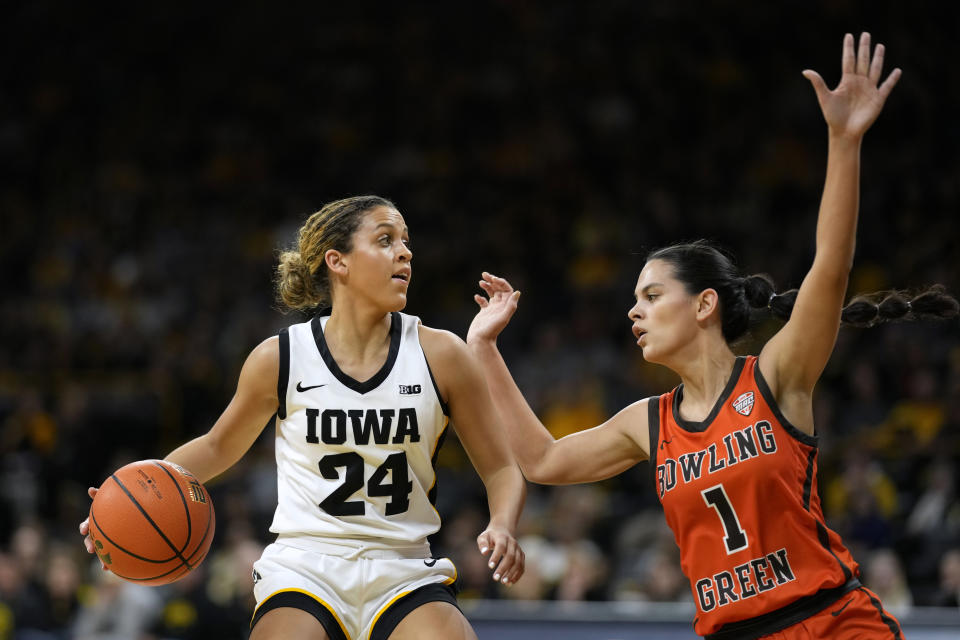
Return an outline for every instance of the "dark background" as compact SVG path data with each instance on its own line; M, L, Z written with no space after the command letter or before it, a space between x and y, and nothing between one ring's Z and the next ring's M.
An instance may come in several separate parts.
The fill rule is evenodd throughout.
M596 424L638 398L670 389L673 377L642 362L625 318L645 252L672 241L707 237L733 251L745 273L768 272L783 289L798 286L812 258L815 219L825 166L826 130L812 90L799 72L811 67L836 85L843 33L867 30L887 46L887 69L903 68L903 77L863 145L861 220L850 293L941 284L960 292L957 209L960 203L958 13L951 2L599 2L390 3L115 7L33 2L5 9L0 32L0 336L0 634L31 628L55 637L91 637L97 604L130 596L91 569L75 531L89 506L85 491L127 460L158 457L209 428L231 397L242 360L259 341L303 317L278 312L271 284L278 249L289 245L304 218L330 200L368 192L394 199L410 227L415 260L408 312L465 337L480 270L502 273L524 292L521 309L502 340L503 351L534 407L556 435ZM956 605L960 582L960 503L956 497L960 436L960 341L955 321L845 330L817 392L817 419L822 441L820 488L829 523L843 534L887 606ZM497 590L485 579L471 540L483 527L482 488L455 440L447 440L441 461L440 504L446 526L435 547L458 561L467 597L689 600L644 464L607 483L561 490L533 487L522 529L530 556L528 577L512 591ZM249 608L248 561L266 541L274 490L271 428L242 462L210 485L219 518L214 553L190 585L148 591L141 629L150 637L194 637L203 619L244 621ZM753 338L737 347L753 353L776 325L761 318ZM177 603L194 603L196 621L177 618Z

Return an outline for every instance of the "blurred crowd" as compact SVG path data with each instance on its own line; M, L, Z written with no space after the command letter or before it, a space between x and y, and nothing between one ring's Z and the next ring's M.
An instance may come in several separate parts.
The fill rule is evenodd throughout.
M825 131L814 96L799 72L809 66L836 82L842 32L871 28L905 76L865 142L860 230L851 293L939 283L960 294L957 211L960 204L960 129L953 110L960 99L952 33L937 26L957 22L951 4L917 2L891 13L823 0L786 9L778 3L637 3L624 0L599 3L460 3L278 8L128 7L92 16L84 6L36 1L5 11L0 115L0 639L140 639L242 637L252 611L250 566L268 540L276 489L271 425L240 464L209 484L219 523L212 553L196 573L166 588L139 587L111 578L83 549L76 527L90 508L86 490L131 459L157 458L210 427L232 394L242 360L259 341L304 318L278 312L270 288L276 256L308 214L333 198L372 192L395 200L410 226L415 260L408 312L465 337L481 269L507 276L524 294L519 313L500 344L533 408L556 436L600 423L625 405L677 383L664 370L645 364L628 331L633 284L646 252L671 241L707 236L733 251L745 272L768 272L783 289L797 286L812 257L815 216L824 168ZM815 397L820 442L819 488L829 524L840 532L863 566L864 581L896 615L917 606L957 607L960 590L960 334L956 321L845 329ZM486 518L482 485L453 436L440 452L438 507L445 521L433 550L456 560L465 598L687 601L691 596L644 463L602 484L561 488L531 487L519 534L527 557L527 575L510 590L493 583L474 542ZM737 349L753 353L777 325L760 316L755 333Z

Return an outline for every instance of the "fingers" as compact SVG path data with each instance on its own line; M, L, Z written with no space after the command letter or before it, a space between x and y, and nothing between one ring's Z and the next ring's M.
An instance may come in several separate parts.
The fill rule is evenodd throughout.
M859 50L857 56L856 72L860 75L867 75L870 67L870 43L871 37L868 32L863 32L860 37L859 46Z
M525 567L525 555L517 542L512 538L510 538L509 552L505 557L498 569L501 576L500 581L504 585L509 586L514 584L522 577ZM509 557L509 564L506 563Z
M89 534L90 533L89 518L86 518L79 526L79 530L81 535L85 536L83 541L86 551L91 554L95 552L95 546Z
M825 93L830 91L822 77L815 71L807 69L803 71L802 74L805 78L809 80L819 98Z
M482 279L481 283L486 283L499 291L508 292L512 292L513 288L507 280L489 273L490 272L482 272Z
M478 539L478 545L482 554L489 552L488 567L493 571L492 580L508 586L513 584L523 575L525 564L525 555L514 538L508 535L494 535L486 530Z
M844 37L842 59L842 73L845 74L854 73L856 66L856 58L854 52L854 40L853 35L848 33Z
M79 526L79 533L84 536L84 545L88 553L94 553L94 545L89 534L90 530L90 521L89 517L81 522ZM88 487L88 494L91 499L95 498L99 490L98 488L92 487ZM106 570L106 567L101 563L102 567Z
M474 299L480 307L481 309L486 308L489 304L488 299L478 294L474 294Z
M482 272L482 279L478 283L481 289L483 289L489 298L487 302L497 297L507 297L509 302L515 305L519 298L520 292L515 290L506 279L496 276L487 272ZM479 301L482 296L475 296L474 298L483 309L487 306Z
M508 538L497 539L489 558L488 567L493 570L492 580L505 584L509 584L509 573L512 569L514 564L514 555L511 551L508 540L513 540Z
M884 44L877 44L875 48L873 58L870 64L869 77L872 84L875 85L879 83L882 72L885 49Z
M888 77L878 89L881 97L885 100L899 80L902 74L901 69L897 68L892 71Z

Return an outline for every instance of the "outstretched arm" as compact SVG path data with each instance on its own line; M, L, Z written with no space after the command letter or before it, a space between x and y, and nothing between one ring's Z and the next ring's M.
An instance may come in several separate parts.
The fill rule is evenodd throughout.
M187 469L203 483L220 474L235 464L252 445L268 422L278 406L277 381L279 370L279 347L278 338L272 337L259 344L250 354L242 367L235 395L217 421L208 432L182 445L169 454L166 459ZM93 553L93 546L89 536L89 522L86 518L80 525L80 534L86 537L84 541L88 552ZM92 499L97 493L97 488L89 488L88 493Z
M847 34L843 40L842 75L839 85L830 91L819 74L807 69L803 73L813 86L829 131L826 179L818 216L816 235L816 251L813 263L802 283L789 321L765 346L760 357L761 369L785 413L800 428L812 433L812 416L807 408L812 391L834 349L854 251L859 199L860 145L865 133L878 116L901 73L897 68L880 85L885 47L878 43L871 56L870 34L864 33L855 52L853 35Z
M526 494L526 483L505 440L499 417L493 408L486 385L479 367L460 338L449 332L432 329L420 325L421 345L433 371L441 393L449 405L452 423L463 446L486 488L490 517L489 526L476 538L481 554L488 555L488 565L493 571L493 579L508 585L515 583L524 573L524 554L516 540L516 529Z
M182 445L169 454L165 459L188 469L204 483L233 466L253 444L278 407L277 382L279 371L279 338L273 337L264 341L253 350L242 367L235 395L209 432Z
M568 484L595 481L611 477L647 458L649 434L647 428L647 400L642 400L627 407L602 425L555 440L529 406L512 377L497 347L496 340L516 310L520 294L506 280L484 272L480 285L489 297L474 296L480 308L470 327L466 342L481 364L495 404L507 430L510 445L525 476L531 481L543 484Z

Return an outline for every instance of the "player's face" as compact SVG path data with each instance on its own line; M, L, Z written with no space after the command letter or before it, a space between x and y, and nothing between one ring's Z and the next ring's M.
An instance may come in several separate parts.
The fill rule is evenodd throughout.
M696 297L688 293L684 284L675 278L671 264L661 260L652 260L644 266L639 276L635 290L636 303L627 313L633 325L632 330L647 361L668 365L684 347L689 347L697 335L696 306Z
M372 302L388 311L396 311L405 308L412 271L408 231L402 215L396 209L380 206L368 212L353 236L353 249L343 257L348 267L348 285L358 295L369 298Z

